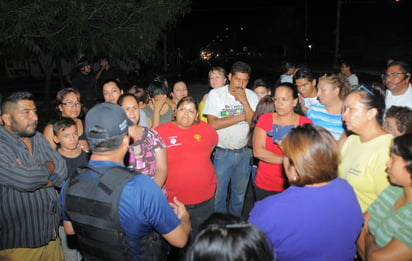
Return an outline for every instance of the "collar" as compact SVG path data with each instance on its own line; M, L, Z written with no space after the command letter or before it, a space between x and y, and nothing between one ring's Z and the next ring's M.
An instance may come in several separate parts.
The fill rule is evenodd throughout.
M0 136L2 136L7 140L16 144L20 144L22 141L21 142L21 137L14 134L5 129L4 126L0 126ZM31 140L36 134L37 136L37 130L34 135L29 138Z
M89 165L93 167L105 167L114 166L125 167L125 165L124 164L116 163L118 162L107 161L103 161L89 160Z

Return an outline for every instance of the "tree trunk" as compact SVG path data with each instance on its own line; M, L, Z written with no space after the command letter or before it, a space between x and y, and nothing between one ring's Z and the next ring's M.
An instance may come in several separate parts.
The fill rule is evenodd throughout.
M63 78L64 78L62 66L61 61L61 57L59 56L55 58L56 68L58 73L59 83L61 89L65 87L64 81Z
M51 96L50 98L51 90L51 82L53 70L54 60L54 55L48 52L40 51L38 55L38 59L41 67L42 67L44 74L44 98L43 103L44 101L44 107L43 107L47 114L50 110L50 106Z
M11 77L10 71L7 64L7 58L5 56L1 55L0 58L0 78L5 79L10 79Z
M163 33L163 70L164 72L168 72L168 60L167 43L167 37L166 33Z

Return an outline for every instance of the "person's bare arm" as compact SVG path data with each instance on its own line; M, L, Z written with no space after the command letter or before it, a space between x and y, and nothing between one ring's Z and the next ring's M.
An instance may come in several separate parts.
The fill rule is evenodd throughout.
M63 221L63 227L66 234L70 235L74 235L75 233L74 229L71 222L69 221Z
M250 126L254 113L254 112L249 103L247 99L246 93L244 88L236 88L234 93L233 94L236 100L238 100L243 105L244 109L245 119L248 123Z
M376 244L375 238L372 234L368 233L365 236L365 240L366 260L371 261L384 261L388 260L407 261L412 260L412 249L411 249L400 241L394 238L383 248L379 248Z
M169 204L172 206L172 207L177 216L181 221L181 225L180 223L175 229L168 233L162 235L170 244L176 247L180 247L181 248L185 246L188 240L189 235L191 227L190 217L183 203L177 200L175 196L174 201L174 202Z
M253 135L253 153L254 157L255 157L262 161L273 164L282 164L283 162L283 157L273 152L266 149L266 137L267 135L266 131L258 127L255 127Z
M160 123L160 114L163 107L164 106L168 106L166 103L166 99L167 99L166 95L160 95L155 97L157 98L152 98L153 106L153 118L151 121L151 128L153 128L157 127Z
M161 188L162 188L166 180L167 176L167 152L166 148L158 149L155 153L156 166L155 167L155 174L153 178L157 185Z
M174 113L175 109L176 111L176 105L172 99L168 98L167 97L166 102L172 109Z
M56 143L55 143L53 138L54 136L53 132L53 128L52 124L47 124L44 129L43 131L43 135L48 142L49 142L53 149L56 149L57 147Z
M97 73L96 72L95 79L98 80L99 80L100 77L102 73L105 68L104 68L102 65Z
M233 125L239 122L244 121L246 120L245 115L246 114L241 114L241 115L225 117L223 118L219 118L213 115L207 115L208 121L209 124L216 130L228 127Z
M393 260L397 260L401 261L406 260L412 260L412 250L400 241L394 238L383 248L379 248L376 244L375 239L373 235L369 233L368 228L368 223L371 216L370 212L365 212L364 215L365 221L359 237L357 241L357 245L358 255L362 260L374 261Z
M372 215L368 212L366 212L363 214L364 218L364 223L360 234L357 241L357 251L362 260L365 260L366 253L365 252L365 236L369 233L368 230L368 222L371 216Z
M148 125L151 129L153 127L151 127L153 123L152 119L148 117L147 119Z

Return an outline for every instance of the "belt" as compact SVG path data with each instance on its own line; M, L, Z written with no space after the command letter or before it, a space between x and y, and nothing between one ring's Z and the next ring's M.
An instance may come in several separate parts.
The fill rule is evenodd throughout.
M246 151L246 150L250 148L248 146L244 146L244 147L237 149L225 149L227 148L215 147L218 149L231 152L238 153Z

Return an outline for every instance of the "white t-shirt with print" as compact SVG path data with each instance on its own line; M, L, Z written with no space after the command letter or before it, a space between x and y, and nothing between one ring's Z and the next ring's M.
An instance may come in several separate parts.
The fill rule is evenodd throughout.
M234 98L235 97L228 92L228 85L213 89L209 92L204 109L203 114L216 116L217 118L221 118L240 115L244 113L244 108L242 104ZM218 136L219 136L218 147L229 149L239 149L247 145L247 136L249 129L249 125L246 121L242 121L231 126L217 130ZM248 89L245 89L247 99L252 110L255 110L258 102L258 97L255 92Z

